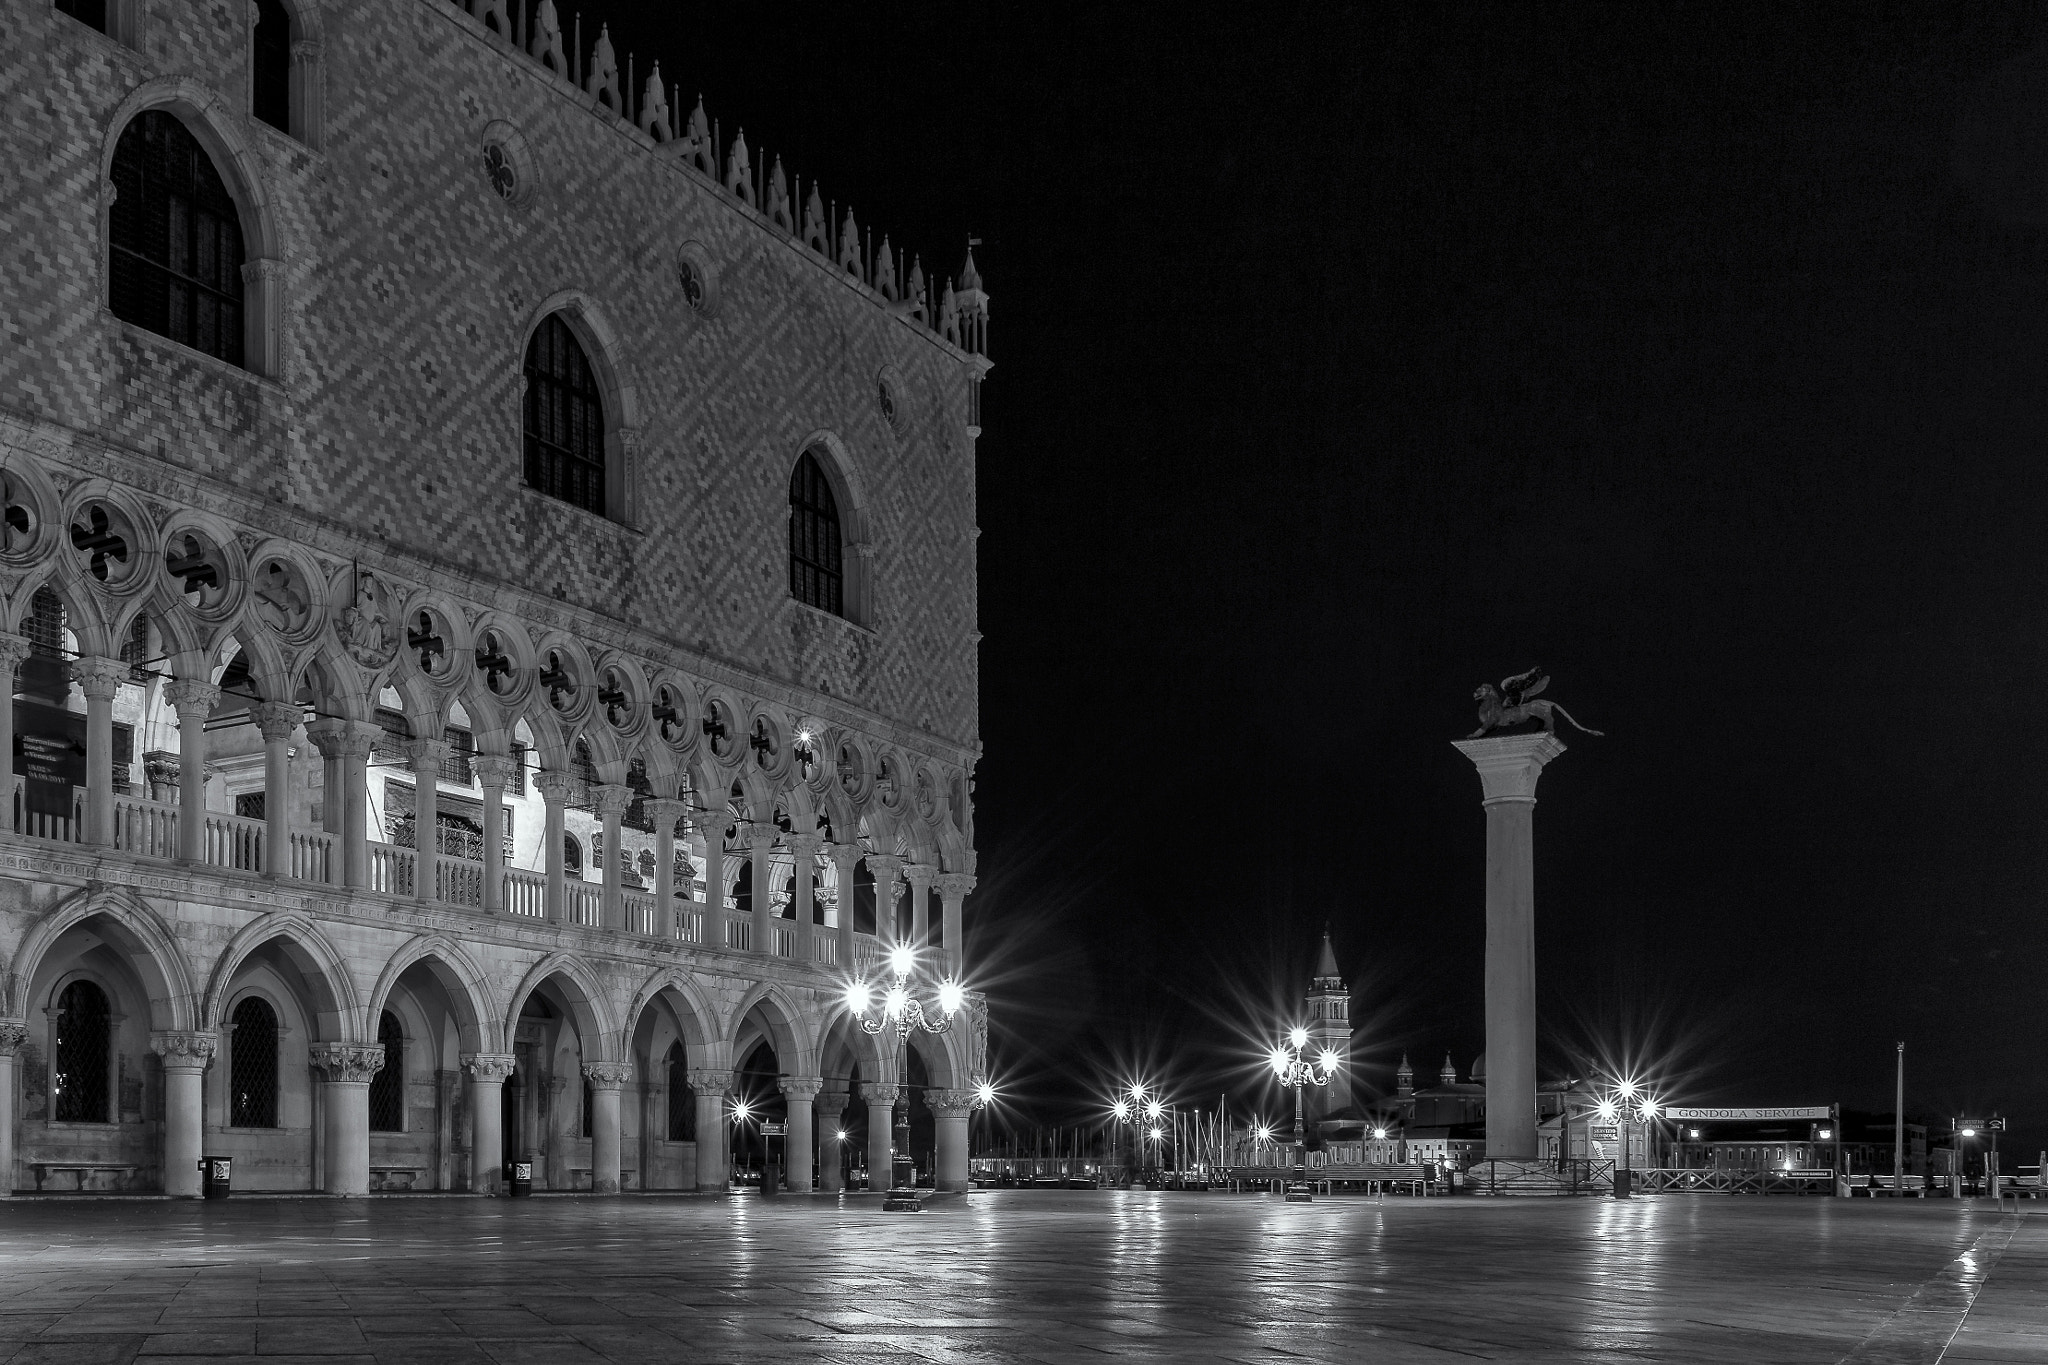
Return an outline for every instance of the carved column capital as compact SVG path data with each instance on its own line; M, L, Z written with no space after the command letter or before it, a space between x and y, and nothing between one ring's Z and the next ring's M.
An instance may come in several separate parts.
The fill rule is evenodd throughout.
M290 44L290 55L295 62L303 65L320 61L324 55L324 43L314 39L297 39Z
M28 1027L25 1021L17 1019L0 1019L0 1056L12 1056L28 1039Z
M930 888L938 874L938 869L928 865L912 863L905 863L901 869L901 876L916 890L926 890Z
M600 784L590 788L591 796L596 813L602 818L624 815L636 794L630 786L615 784Z
M542 770L533 775L533 788L540 793L547 804L555 806L564 805L573 793L576 783L571 774L560 770Z
M653 797L644 800L643 808L658 832L664 828L673 830L676 824L689 814L690 808L687 802L674 798Z
M251 708L251 713L266 743L288 739L303 719L303 707L296 703L262 702Z
M858 843L844 842L830 845L828 851L830 858L850 876L853 868L863 856L863 851Z
M218 1036L212 1032L184 1031L161 1031L150 1034L150 1048L160 1056L166 1070L203 1070L216 1054L218 1047Z
M904 1087L892 1084L871 1084L864 1081L862 1085L862 1094L864 1102L870 1105L888 1105L892 1107L902 1099L904 1094Z
M688 1081L692 1088L700 1094L724 1094L730 1091L732 1084L731 1071L714 1068L693 1068L688 1071Z
M813 832L809 833L793 833L786 836L786 841L794 857L801 859L812 859L824 847L825 841L822 835Z
M619 1090L632 1073L633 1069L629 1063L613 1062L589 1062L582 1065L582 1072L595 1091Z
M975 889L978 880L972 875L964 873L944 873L939 876L936 883L944 900L961 900Z
M197 679L173 679L164 688L164 700L178 711L181 722L195 717L202 722L218 702L222 690L218 686Z
M886 854L866 854L866 861L878 884L887 881L893 882L902 879L905 872L904 860L894 855Z
M438 780L440 766L449 757L453 747L443 739L419 739L407 742L403 747L411 769L417 778L423 780Z
M373 748L372 736L356 729L353 723L339 720L320 720L307 727L308 738L326 759L337 761L369 758Z
M475 1081L501 1084L510 1077L516 1068L516 1055L509 1053L472 1053L461 1056L462 1069Z
M19 667L31 653L31 643L27 638L13 633L0 633L0 667L10 674L18 672Z
M813 1099L814 1110L821 1123L829 1123L838 1119L843 1113L850 1099L850 1093L844 1090L823 1090Z
M87 698L93 700L112 700L121 684L129 680L132 667L123 660L98 657L86 657L73 660L69 665L69 674Z
M974 1091L958 1090L927 1090L924 1095L925 1106L938 1118L955 1119L967 1117L979 1103L978 1095Z
M771 821L750 821L747 826L746 835L748 842L758 847L764 844L771 845L784 834L777 825Z
M324 1071L328 1082L366 1084L385 1065L385 1052L382 1046L335 1043L313 1044L309 1050L312 1065Z
M242 276L245 286L254 287L274 285L282 276L284 266L282 261L274 258L261 258L245 262L242 268Z
M823 1089L824 1083L821 1078L785 1076L779 1080L779 1090L787 1099L794 1100L813 1101Z
M484 789L502 791L513 784L519 772L520 762L508 756L477 754L470 759L472 769Z

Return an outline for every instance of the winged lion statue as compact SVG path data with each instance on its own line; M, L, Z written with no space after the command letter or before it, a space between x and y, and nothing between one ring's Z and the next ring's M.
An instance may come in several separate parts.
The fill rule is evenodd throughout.
M1477 739L1494 730L1516 725L1532 719L1540 721L1545 733L1555 733L1555 717L1561 715L1585 734L1600 736L1604 733L1584 726L1558 703L1537 698L1548 686L1550 679L1538 666L1503 680L1497 689L1492 683L1481 684L1474 692L1480 726L1467 739Z

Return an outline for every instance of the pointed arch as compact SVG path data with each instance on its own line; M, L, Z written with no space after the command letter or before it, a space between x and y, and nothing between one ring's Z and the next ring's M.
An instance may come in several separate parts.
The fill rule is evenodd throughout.
M544 958L529 969L510 998L501 1022L505 1038L512 1038L520 1014L528 998L546 981L557 976L574 989L564 993L583 1041L585 1061L620 1061L611 1051L619 1036L605 1004L605 993L591 968L580 959L558 952Z
M519 349L515 359L519 383L514 391L523 394L525 403L537 401L526 384L532 351L537 342L550 344L549 323L558 322L576 343L594 381L603 419L604 491L602 508L592 508L613 521L629 522L637 477L632 455L641 421L637 387L630 381L624 344L605 310L587 292L574 288L554 292L532 309L520 331Z
M389 960L369 995L365 1019L378 1020L401 977L414 966L422 964L442 987L454 1007L464 1050L475 1052L496 1052L504 1050L503 1020L488 978L460 945L440 933L423 933L406 942Z
M114 932L103 936L124 954L149 993L152 1028L165 1031L186 1031L196 1027L195 992L190 968L167 922L147 901L127 888L93 884L59 901L23 937L10 964L0 1011L15 1018L26 1015L25 992L49 949L69 930L95 918Z
M252 921L232 938L211 973L200 1017L203 1028L217 1029L236 972L254 951L276 942L303 977L310 992L323 1041L350 1042L374 1041L374 1035L365 1036L366 1020L348 963L315 924L296 912L264 915Z
M719 1017L713 1000L691 976L676 967L666 967L657 972L637 991L624 1019L620 1034L620 1056L630 1056L642 1016L665 994L672 993L684 1008L674 1010L687 1048L694 1054L693 1062L708 1056L721 1043Z
M207 154L238 211L247 268L244 272L242 365L254 373L276 378L281 370L281 326L284 313L282 275L286 253L277 214L262 172L262 163L247 138L239 109L205 83L185 75L144 81L114 110L103 133L101 184L111 186L116 147L133 120L145 113L159 109L177 118ZM100 227L103 263L109 258L111 201L103 194ZM112 271L102 267L101 303L112 307Z
M727 1039L729 1054L737 1061L740 1055L739 1044L750 1016L759 1010L764 1031L775 1050L782 1067L793 1074L815 1075L816 1052L804 1011L778 982L761 982L754 985L743 997L733 1013Z
M841 606L835 613L861 626L871 626L874 618L870 566L874 548L869 501L865 480L845 441L835 432L819 428L802 438L789 464L788 486L790 525L791 596L815 606L821 605L796 591L798 574L798 522L802 514L797 503L809 461L829 496L838 536L841 580Z

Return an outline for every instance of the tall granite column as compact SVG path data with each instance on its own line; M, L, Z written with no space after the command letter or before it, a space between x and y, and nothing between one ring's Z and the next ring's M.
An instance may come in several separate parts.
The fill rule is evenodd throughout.
M503 1084L515 1069L516 1055L508 1053L475 1053L463 1056L462 1061L469 1078L469 1104L472 1132L469 1190L476 1195L497 1196L503 1192L504 1139L503 1126Z
M165 1107L163 1158L163 1192L171 1197L197 1198L201 1193L199 1166L204 1138L203 1076L217 1049L217 1036L209 1032L156 1032L151 1034L151 1047L162 1059Z
M1479 769L1487 831L1485 992L1486 996L1486 1156L1488 1160L1535 1160L1538 1156L1536 1097L1536 1039L1533 859L1533 813L1537 781L1544 766L1566 750L1553 734L1490 736L1454 743Z
M325 1115L325 1158L324 1191L333 1196L359 1196L368 1194L370 1163L368 1092L371 1080L385 1063L382 1046L319 1042L309 1048L312 1064L326 1073L322 1097Z
M591 1188L593 1193L616 1194L621 1190L621 1146L620 1089L631 1073L631 1065L615 1062L595 1062L582 1065L583 1074L591 1087L592 1108L591 1125Z

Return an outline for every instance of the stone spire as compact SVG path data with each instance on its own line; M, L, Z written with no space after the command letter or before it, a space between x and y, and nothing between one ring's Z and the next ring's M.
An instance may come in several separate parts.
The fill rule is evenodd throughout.
M1442 1084L1448 1086L1456 1083L1457 1073L1448 1052L1445 1061L1439 1073L1439 1079Z
M1404 1053L1396 1073L1397 1087L1397 1095L1404 1097L1412 1095L1414 1089L1413 1080L1413 1070L1407 1055Z
M1321 987L1325 982L1335 982L1341 984L1341 976L1332 947L1328 926L1326 925L1316 970L1314 974L1317 986Z

